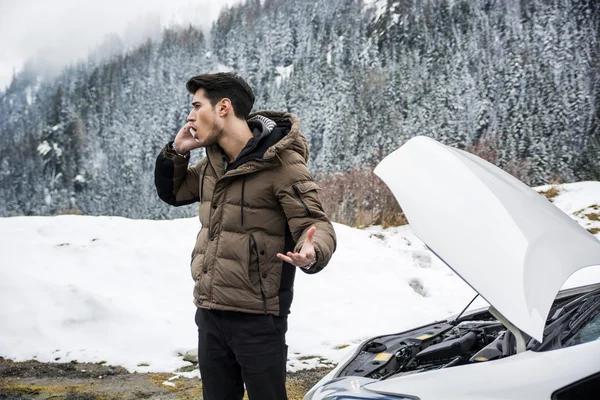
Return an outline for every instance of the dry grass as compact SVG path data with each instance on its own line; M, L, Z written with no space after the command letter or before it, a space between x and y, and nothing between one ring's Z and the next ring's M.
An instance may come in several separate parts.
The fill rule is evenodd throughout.
M349 344L342 344L344 345L335 346L336 351L337 350L340 350L346 348L350 346Z
M317 175L315 180L321 188L321 198L325 212L332 221L355 227L360 227L372 225L381 225L385 228L407 224L407 220L393 195L386 185L372 172L372 168L364 168L331 175ZM499 165L501 161L502 148L496 135L485 133L479 139L465 150L495 165ZM531 164L528 159L508 161L502 168L509 173L525 183L529 184ZM549 200L558 194L558 190L554 187L543 193ZM559 183L559 177L555 175L554 179Z
M13 398L19 398L29 396L34 396L38 395L42 392L41 388L34 385L15 384L11 385L4 382L0 382L0 398L4 399L4 398L8 399Z
M316 181L322 190L320 195L324 210L332 221L355 227L374 225L380 225L384 227L404 225L407 221L400 207L388 187L369 169L359 169L344 173L317 176Z
M304 396L312 386L313 386L333 368L319 368L317 369L305 370L289 374L286 383L287 388L288 400L302 400Z
M500 144L498 136L484 132L479 139L465 149L466 151L479 157L497 166L500 166L503 150ZM531 168L531 163L529 159L514 159L502 165L502 169L526 184L531 184L529 175Z
M176 379L171 381L175 386L164 385L163 382L167 381L175 375L168 373L148 373L147 375L150 381L154 386L167 390L171 391L175 391L179 388L181 389L183 385L184 380L180 379Z
M552 201L553 198L557 196L560 192L556 186L552 186L551 188L545 191L542 191L538 193L544 196L549 200Z
M298 357L298 360L309 360L317 358L321 358L319 356L315 355L307 355L309 356L304 356Z
M499 160L500 152L500 147L498 138L495 135L483 134L480 139L465 149L466 151L479 157L493 164L497 164Z
M289 373L286 383L287 392L288 396L288 400L302 400L309 389L331 370L330 368L321 368L317 369L300 371L293 373ZM170 381L176 385L168 390L177 393L177 399L184 400L203 400L201 382L196 379L191 379L181 378L176 380ZM163 382L169 378L163 379L164 376L157 377L154 383L160 383L164 388ZM248 396L246 392L243 400L248 400Z
M120 396L111 395L104 393L98 393L92 388L84 384L76 385L30 384L9 383L4 382L0 384L0 399L31 399L35 398L48 399L81 400L118 400L123 398Z
M598 213L589 213L591 214L586 214L586 216L589 220L594 221L600 221L600 214Z
M77 205L75 205L69 209L67 209L59 210L57 213L56 211L56 215L84 215L84 214Z
M181 400L202 400L202 384L199 379L181 377L170 381L175 387L162 384L174 375L170 373L148 373L146 374L124 374L104 380L91 378L85 379L51 379L39 377L12 377L5 379L0 379L0 399L28 400L33 399L90 400L121 400L157 398L168 400L174 399ZM331 370L331 368L320 368L288 373L286 385L289 400L302 400L309 389ZM246 393L243 399L249 399Z

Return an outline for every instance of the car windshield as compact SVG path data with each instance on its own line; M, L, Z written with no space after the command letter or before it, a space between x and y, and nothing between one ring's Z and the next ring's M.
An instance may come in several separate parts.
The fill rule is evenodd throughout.
M594 316L566 343L566 346L571 346L583 343L594 341L600 339L600 310L597 310Z

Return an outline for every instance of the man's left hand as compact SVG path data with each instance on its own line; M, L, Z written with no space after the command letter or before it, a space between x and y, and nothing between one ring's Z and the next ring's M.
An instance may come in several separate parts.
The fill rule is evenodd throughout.
M298 267L304 268L310 264L314 260L316 256L314 247L313 242L313 237L317 229L317 228L313 226L308 229L306 236L306 239L299 253L287 252L287 256L281 253L276 254L278 258L288 263Z

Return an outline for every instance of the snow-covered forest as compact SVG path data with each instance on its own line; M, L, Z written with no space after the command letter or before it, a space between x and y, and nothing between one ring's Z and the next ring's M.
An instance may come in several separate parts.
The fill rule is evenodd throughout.
M54 80L40 80L33 70L20 71L0 97L0 215L47 215L76 210L92 215L117 215L138 218L169 218L194 215L195 205L173 210L156 197L153 180L154 161L159 149L179 131L189 111L191 97L185 90L185 82L191 75L229 69L247 78L257 94L255 109L287 110L299 115L311 148L311 170L321 177L371 167L413 135L427 135L454 146L474 151L533 186L556 181L600 180L600 3L593 0L381 0L377 1L349 0L249 0L244 4L223 10L207 38L196 27L164 31L160 41L149 41L137 49L114 52L108 59L90 58L87 62L67 68Z

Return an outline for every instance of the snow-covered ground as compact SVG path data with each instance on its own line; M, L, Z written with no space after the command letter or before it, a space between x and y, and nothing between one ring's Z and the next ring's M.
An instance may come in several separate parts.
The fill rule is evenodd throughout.
M132 371L172 371L188 364L180 355L197 346L189 258L199 226L197 218L166 221L134 220L116 217L59 216L0 218L0 356L17 360L105 362L121 365ZM339 246L328 267L316 276L297 273L294 299L287 338L289 349L288 370L313 367L324 361L337 362L363 340L376 335L397 332L460 312L476 293L432 254L407 226L387 229L376 227L360 230L335 223ZM584 182L557 186L559 193L551 201L600 238L600 182ZM565 287L593 280L600 281L600 272L594 268L570 278ZM472 307L486 305L479 297Z

